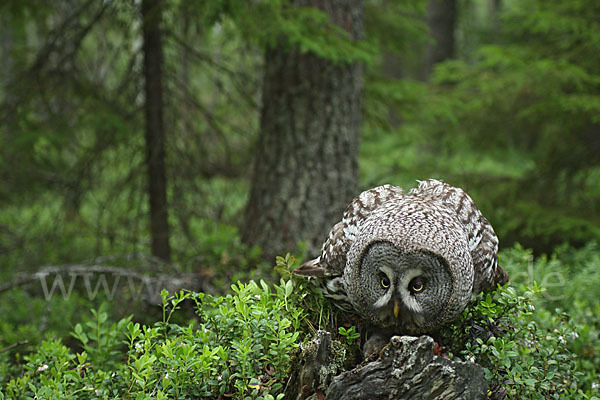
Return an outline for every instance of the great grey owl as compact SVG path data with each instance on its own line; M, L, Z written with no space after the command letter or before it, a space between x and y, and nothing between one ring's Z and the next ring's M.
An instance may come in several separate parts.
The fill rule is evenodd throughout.
M363 192L348 205L341 220L331 230L319 257L305 263L295 271L298 275L319 277L325 295L333 298L337 305L360 316L375 326L392 330L398 333L425 333L433 331L458 317L476 293L508 282L508 276L497 263L498 238L489 222L483 216L468 194L461 189L437 180L421 181L418 187L404 194L400 187L384 185Z

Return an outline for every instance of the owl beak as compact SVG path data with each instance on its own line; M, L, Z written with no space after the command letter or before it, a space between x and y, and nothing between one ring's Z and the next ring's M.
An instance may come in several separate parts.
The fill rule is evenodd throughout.
M400 300L396 299L394 301L394 305L393 309L394 317L397 319L400 311Z

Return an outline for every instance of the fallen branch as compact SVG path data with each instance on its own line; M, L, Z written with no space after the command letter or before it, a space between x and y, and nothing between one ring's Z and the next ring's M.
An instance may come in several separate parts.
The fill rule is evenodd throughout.
M185 273L165 274L157 273L155 268L151 267L151 274L124 268L100 265L71 265L67 266L47 266L34 273L22 274L13 280L0 285L0 293L15 287L22 286L37 281L43 282L45 292L47 288L45 278L51 275L61 276L66 275L73 279L79 276L83 276L86 289L91 290L91 285L89 281L89 276L107 274L111 275L116 279L123 277L127 278L127 282L131 288L132 280L137 281L146 286L147 290L144 300L152 304L160 303L160 292L163 288L172 293L185 289L213 293L206 274L196 273ZM96 282L94 296L98 289L100 282ZM139 289L136 293L139 295L143 292Z
M29 343L29 340L23 340L8 346L2 349L0 349L0 354L8 351L16 347Z

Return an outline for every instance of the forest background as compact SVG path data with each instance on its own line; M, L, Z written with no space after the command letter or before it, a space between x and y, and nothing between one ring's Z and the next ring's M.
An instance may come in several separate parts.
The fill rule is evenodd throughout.
M345 2L343 16L336 14L337 1L191 1L8 0L0 4L0 222L0 350L18 343L25 354L47 337L63 337L100 298L83 295L46 300L40 291L22 286L29 275L48 266L99 265L172 274L195 274L201 289L225 294L233 281L273 277L274 256L291 252L301 259L312 255L349 200L363 190L386 182L409 189L420 179L436 178L466 189L495 228L505 256L527 260L512 270L518 284L544 283L555 291L538 303L544 310L569 313L580 328L571 349L579 356L578 367L586 373L583 390L591 396L600 357L598 344L600 264L600 3L595 1L489 0L406 1L376 0ZM109 313L114 319L130 312L117 307ZM0 361L14 361L14 353L5 351Z

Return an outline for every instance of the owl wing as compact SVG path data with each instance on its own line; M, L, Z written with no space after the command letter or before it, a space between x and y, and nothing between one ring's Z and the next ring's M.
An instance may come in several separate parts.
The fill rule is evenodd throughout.
M475 277L473 293L477 293L483 289L494 288L498 282L502 285L508 282L508 275L497 263L498 239L490 223L482 214L468 194L463 190L440 181L431 179L432 180L421 181L418 187L411 190L408 194L424 199L441 202L445 206L453 210L464 227L467 235L469 248L475 271Z
M353 199L344 211L342 220L335 225L330 231L327 239L323 244L320 256L303 264L293 272L298 275L307 276L328 276L333 277L342 275L346 262L346 256L351 245L358 233L361 225L366 219L369 214L387 201L403 195L402 188L386 184L365 191Z

